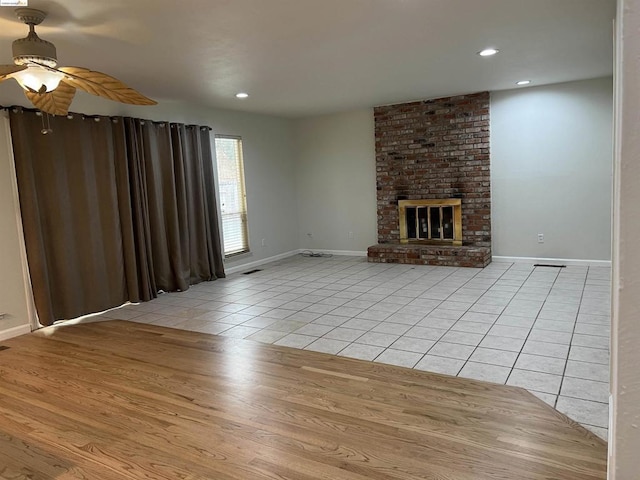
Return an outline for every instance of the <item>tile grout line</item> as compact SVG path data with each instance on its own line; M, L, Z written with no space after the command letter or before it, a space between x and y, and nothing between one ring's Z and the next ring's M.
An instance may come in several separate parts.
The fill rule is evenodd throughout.
M446 334L450 332L452 327L467 313L468 313L470 308L478 301L476 300L470 307L465 310L463 314L441 335L439 339L435 340L433 345L428 349L416 363L413 368L425 358L429 353L440 341ZM440 304L444 303L447 299L453 295L461 288L475 278L482 270L474 275L474 276L467 280L464 284L459 287L452 293L445 298ZM492 282L491 287L488 287L483 295L493 286L497 283L497 282L511 267L509 269L505 270L500 276L496 278L494 282ZM462 365L455 375L456 377L464 367L468 360L458 359L463 361L463 365ZM437 356L440 358L453 358L451 357L443 357L435 354L432 356ZM470 356L474 353L472 352ZM434 308L432 311L436 309Z
M357 337L353 340L348 342L349 344L337 352L335 355L339 355L343 351L348 348L352 345L357 342L357 340L363 336L367 333L372 331L372 329L364 330L362 334ZM459 270L457 266L453 271L450 272L433 285L423 292L424 293L437 285L448 278ZM371 290L372 290L378 287L371 287L370 289L364 292L355 292L360 294L351 299L347 299L347 303L358 298L363 295L367 294ZM328 333L335 330L335 329L339 328L345 323L353 319L355 319L358 317L345 317L346 319L342 324L335 327L331 329ZM369 361L373 361L389 347L381 347L376 345L360 344L358 345L366 345L380 348L384 348L383 352L382 352L371 360ZM382 299L374 303L374 305L381 302L386 298L387 298L400 289L400 288L395 290L387 295ZM321 315L330 315L332 311L334 311L344 305L340 305L329 311ZM361 280L349 286L357 285L367 280ZM400 276L404 272L399 272L398 274L393 276L392 278L396 278ZM295 330L291 332L287 332L282 338L291 334L294 334ZM375 321L379 324L384 323L384 320L381 321L377 320L368 320L371 321ZM393 266L384 269L383 271L393 270ZM308 344L301 348L303 349L315 342L315 340ZM427 274L421 274L420 277L425 277ZM342 298L344 297L335 297L335 294L329 297ZM371 308L372 307L367 307L369 308L363 309L363 312ZM438 306L445 301L446 300L441 300ZM337 293L342 291L346 291L346 289L340 290L335 293ZM323 336L319 336L316 340L325 337ZM388 315L390 316L394 314L395 312ZM320 301L313 303L316 304L320 302ZM333 316L339 316L338 314ZM269 329L266 326L265 329ZM346 326L342 328L347 328ZM436 306L434 309L438 307Z
M517 355L503 384L506 385L510 378L512 374L518 359L520 356L533 329L537 316L536 314L536 319L534 319L534 322L530 328L528 333L523 342L521 347L517 353ZM514 295L514 297L510 301L505 308L505 310L524 286L529 279L531 277L538 267L534 266ZM545 299L548 297L549 293L546 294ZM543 308L541 306L540 310ZM544 300L543 303L544 306Z
M575 334L575 330L577 325L577 316L579 315L580 309L584 295L584 291L586 284L590 267L587 266L587 270L581 291L580 300L578 304L578 310L576 313L576 317L571 334L569 349L567 353L567 357L563 371L560 386L556 400L553 407L557 409L557 404L560 398L565 379L566 371L571 351L573 344L573 339Z
M371 329L367 330L366 330L360 335L353 340L349 341L347 345L343 348L334 354L338 355L346 349L353 345L359 339L367 333L371 332L373 330ZM385 351L388 347L382 347L374 345L362 344L358 344L360 345L364 345L381 348L384 348L383 351L371 360L372 362ZM335 327L327 333L329 333L342 326L343 324L348 322L349 320L357 318L358 317L345 317L348 319L340 325ZM375 303L374 304L375 306L378 302L379 303L390 296L394 293L398 291L401 287L393 292L388 295L387 295L382 299ZM455 272L451 272L450 274L446 276L438 282L431 287L428 288L425 292L442 281L447 278L452 274ZM376 320L368 320L370 321L374 321L378 323L377 327L380 323L384 323L384 320L380 321ZM368 291L367 292L363 292L352 300L353 300L367 293ZM356 285L367 280L362 280L360 281L353 285ZM401 273L401 272L396 275L392 278L397 278ZM369 308L363 309L363 312L370 309L372 307L367 307ZM331 313L331 311L336 310L334 309L324 314L327 315ZM384 270L388 270L392 268L393 267L388 268ZM375 288L377 287L372 287L369 291ZM395 312L388 315L390 316L394 314ZM323 336L319 337L320 338L324 338L324 334ZM422 278L426 275L421 275ZM349 328L347 327L342 327L345 328ZM385 319L389 317L387 315L387 317ZM338 308L337 306L336 309ZM367 319L362 319L365 320Z
M426 293L427 291L441 283L452 275L458 271L459 271L459 267L455 267L455 269L436 283L430 287L424 292L422 293ZM422 317L422 319L426 318L426 316L434 310L438 308L441 304L445 302L449 297L455 293L454 291L453 293L449 294L445 299L441 300L440 301L437 306L431 309L429 313ZM431 348L433 348L437 342L437 340L432 347L429 348L411 368L413 369L426 355ZM389 348L390 347L385 347L383 351L371 360L373 362ZM412 328L415 327L421 320L419 320L416 324L412 325L411 329ZM404 334L398 337L398 339L404 336ZM476 273L477 274L472 277L473 279L478 274ZM345 349L349 347L351 345L348 345ZM355 343L355 340L352 342L350 343ZM361 336L357 338L361 338L363 336ZM417 353L415 352L410 352L413 353ZM467 283L466 281L465 284ZM415 297L418 298L420 297ZM414 337L409 337L412 338Z

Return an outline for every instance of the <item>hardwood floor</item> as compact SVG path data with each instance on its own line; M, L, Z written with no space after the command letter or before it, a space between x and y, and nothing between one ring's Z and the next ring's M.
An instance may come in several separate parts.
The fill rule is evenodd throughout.
M365 479L510 480L574 480L606 479L606 443L522 389L492 384L322 354L130 322L114 321L51 328L1 343L11 348L0 351L0 479L209 479L361 480Z

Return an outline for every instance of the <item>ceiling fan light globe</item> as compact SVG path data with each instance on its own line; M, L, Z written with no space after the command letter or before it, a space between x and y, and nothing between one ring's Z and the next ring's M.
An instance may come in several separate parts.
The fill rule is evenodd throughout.
M14 74L13 76L21 86L24 89L28 91L32 90L41 93L43 85L48 93L56 89L61 81L64 77L64 73L52 71L36 66L29 66L28 68Z

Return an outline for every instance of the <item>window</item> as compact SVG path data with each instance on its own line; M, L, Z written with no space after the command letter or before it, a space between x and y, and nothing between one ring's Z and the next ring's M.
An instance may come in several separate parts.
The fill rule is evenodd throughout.
M242 140L238 137L221 136L216 135L215 142L219 187L221 206L224 253L226 257L249 251L247 228L247 214L242 152Z

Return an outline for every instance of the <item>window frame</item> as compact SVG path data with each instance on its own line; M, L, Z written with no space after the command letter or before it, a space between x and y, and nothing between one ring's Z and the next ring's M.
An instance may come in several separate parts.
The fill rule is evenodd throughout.
M241 136L220 134L214 134L214 141L216 156L216 170L220 203L220 219L222 235L223 254L226 259L246 254L251 252L249 239L248 218L247 203L246 186L244 164L243 141ZM240 191L241 207L241 211L233 214L223 214L223 200L222 196L218 140L236 140L238 165L237 164L238 175L236 179ZM226 253L225 238L224 219L225 215L239 215L240 215L241 226L240 230L243 242L243 249L231 251L230 253Z

